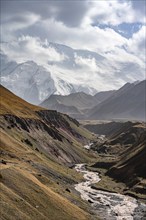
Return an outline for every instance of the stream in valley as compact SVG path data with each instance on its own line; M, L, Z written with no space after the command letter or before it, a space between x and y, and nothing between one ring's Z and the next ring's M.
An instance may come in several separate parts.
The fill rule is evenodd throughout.
M122 195L117 193L112 193L100 190L92 189L91 185L99 182L100 180L99 174L96 172L91 172L86 170L85 165L86 164L76 164L75 169L78 172L83 173L83 174L85 181L77 184L76 183L75 188L80 194L82 199L88 201L90 206L91 206L92 211L97 214L98 217L105 220L146 220L146 216L145 218L144 215L146 212L146 205L140 202L134 198L129 196Z

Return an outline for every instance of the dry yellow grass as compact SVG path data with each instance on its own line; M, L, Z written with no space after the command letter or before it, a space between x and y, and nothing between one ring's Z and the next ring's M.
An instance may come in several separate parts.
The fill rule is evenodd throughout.
M41 182L35 175L40 172L30 164L32 163L27 163L26 161L34 161L47 167L53 168L58 171L62 175L66 175L65 167L60 166L49 161L47 158L32 150L24 144L16 140L10 136L4 131L1 132L1 150L7 153L1 157L8 163L1 165L1 176L2 174L1 183L1 219L13 219L18 220L24 219L28 220L32 219L45 220L85 220L90 219L88 214L84 211L69 201L65 198L53 191L54 186L50 187L50 185ZM25 157L25 161L21 160ZM71 173L67 175L72 175ZM75 173L75 171L72 172ZM59 185L58 188L59 191Z
M43 108L38 106L33 105L23 100L17 96L16 96L8 90L4 88L4 87L0 85L0 114L12 114L16 115L20 117L35 118L37 118L35 111L43 110Z
M10 219L11 214L13 213L12 219L24 219L55 220L85 220L89 219L88 214L73 204L72 204L66 199L54 192L48 187L44 185L30 173L28 171L21 169L17 167L11 167L1 171L2 175L1 190L1 215L2 219ZM8 207L9 204L9 209Z
M72 138L75 143L71 146L67 141L61 142L57 141L55 142L53 138L46 133L45 130L41 131L36 129L37 131L32 130L28 132L15 126L16 127L10 127L8 121L2 116L8 114L27 119L27 118L40 119L36 112L44 109L26 102L0 85L0 101L1 129L0 143L3 163L0 168L1 174L0 178L1 186L1 205L0 203L1 211L1 219L4 220L8 219L15 220L30 220L34 219L39 220L88 220L92 217L85 210L86 205L81 201L80 197L72 192L66 192L66 189L69 185L74 191L74 181L81 181L82 176L74 170L68 168L52 158L54 156L48 151L47 155L38 149L40 145L45 143L45 142L53 144L50 146L50 150L53 145L59 144L59 149L68 150L68 154L71 152L71 147L78 149L79 147L79 153L89 160L85 152L81 152L85 149L81 149L80 143L73 137ZM57 130L65 137L67 136L70 139L66 131ZM29 139L33 143L31 146L25 143L24 139ZM70 200L78 202L81 208L71 202ZM43 141L39 142L41 137ZM81 132L79 128L77 129Z

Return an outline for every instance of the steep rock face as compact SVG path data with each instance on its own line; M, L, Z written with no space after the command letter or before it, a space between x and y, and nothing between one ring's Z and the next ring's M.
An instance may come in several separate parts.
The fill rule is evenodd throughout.
M26 132L30 133L32 129L34 131L35 129L39 131L39 130L43 132L47 132L50 137L59 141L62 141L63 137L63 136L59 134L55 127L56 126L52 127L54 125L50 124L49 125L48 127L43 121L36 119L26 119L11 115L5 115L4 118L7 122L9 127L8 127L9 129L14 128L25 131Z
M38 111L37 113L42 119L48 123L50 123L54 125L56 127L60 127L68 129L66 128L68 128L72 129L71 128L68 122L66 120L65 122L65 117L67 117L71 120L78 126L79 126L79 122L77 120L73 119L66 115L60 114L59 112L51 110L52 111L46 110L41 110L43 111Z
M56 128L59 128L64 130L68 133L74 136L75 137L80 138L82 140L83 137L78 133L77 133L75 129L73 129L70 125L68 121L72 121L72 123L76 125L75 126L79 127L80 124L79 123L77 120L73 119L70 117L66 115L61 114L56 111L51 111L45 110L41 111L37 112L37 113L43 120L45 122L48 124L49 123L51 123L51 127L52 126ZM67 121L66 119L67 119L69 120Z
M79 141L83 142L85 141L85 137L84 137L71 127L69 123L58 113L58 117L54 115L54 120L53 117L53 112L49 113L49 117L47 117L47 110L43 116L43 112L37 112L38 115L40 115L40 119L26 118L22 118L12 115L7 115L1 116L1 124L3 125L4 123L4 126L8 133L10 133L14 131L16 132L18 136L23 137L18 140L22 142L24 141L30 146L34 149L38 149L40 152L44 152L48 157L61 162L62 163L66 163L70 162L71 163L79 161L80 156L78 154L76 147L74 146L75 142ZM53 120L50 121L49 118L51 116Z

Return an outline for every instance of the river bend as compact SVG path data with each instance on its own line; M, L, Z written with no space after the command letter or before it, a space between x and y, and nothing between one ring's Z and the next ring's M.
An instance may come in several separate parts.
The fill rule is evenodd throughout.
M139 202L134 198L129 196L122 195L117 193L112 193L100 190L96 190L91 188L91 185L100 181L99 173L95 172L86 171L85 164L76 164L75 168L77 172L83 173L83 174L85 181L77 184L76 183L75 188L80 194L82 199L87 201L90 203L92 211L98 215L101 219L110 220L146 220L145 216L144 218L144 213L146 213L146 205Z

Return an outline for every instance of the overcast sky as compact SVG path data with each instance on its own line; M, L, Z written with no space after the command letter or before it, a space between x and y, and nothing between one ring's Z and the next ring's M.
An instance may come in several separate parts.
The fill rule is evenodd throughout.
M35 49L46 56L48 52L45 49L44 45L48 42L54 42L67 45L76 49L87 49L109 57L114 63L119 62L128 62L138 63L141 68L141 73L135 72L132 80L135 80L144 78L145 52L145 38L146 32L145 28L146 22L145 17L146 11L145 0L106 0L86 1L88 0L61 1L53 0L55 1L33 0L21 0L17 1L13 0L1 0L1 42L8 42L10 47L2 46L3 52L17 60L22 54L22 62L24 57L29 59L28 53L35 53ZM125 73L130 76L130 66L129 72ZM55 53L54 58L58 59Z

